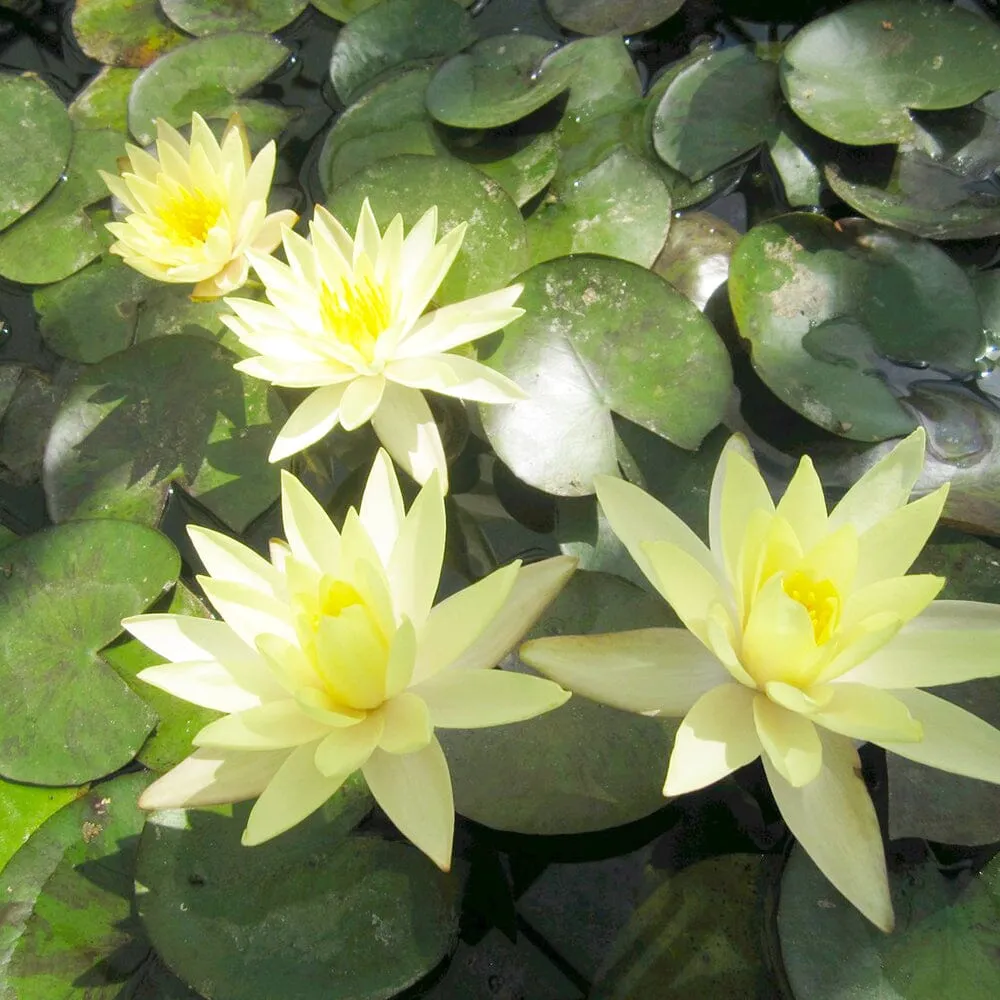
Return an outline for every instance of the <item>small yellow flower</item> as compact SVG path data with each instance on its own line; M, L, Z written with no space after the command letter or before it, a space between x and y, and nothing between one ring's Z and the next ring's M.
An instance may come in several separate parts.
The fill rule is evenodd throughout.
M248 274L247 251L269 253L279 242L282 225L294 225L298 217L289 209L267 215L267 201L275 164L275 142L269 142L251 162L245 127L235 117L226 129L221 148L205 121L196 112L192 117L190 145L166 121L157 120L156 157L133 145L125 146L132 169L120 177L100 172L111 192L131 213L123 220L106 226L118 241L109 249L138 271L162 282L196 283L193 298L205 299L222 296L244 285Z
M270 455L272 463L308 447L339 425L350 431L369 421L393 459L422 484L436 471L447 491L447 466L440 436L422 389L466 399L500 404L524 398L524 392L505 376L450 350L505 327L524 312L513 306L523 287L516 285L424 313L461 246L466 226L461 223L437 242L437 209L429 209L404 238L402 216L396 215L382 235L367 200L363 204L354 240L331 214L318 205L307 240L286 229L282 237L288 264L252 253L251 263L265 286L270 305L233 297L225 301L237 315L223 319L246 347L260 354L236 364L237 369L280 386L316 389L296 409L278 435Z
M598 498L614 530L643 571L688 629L651 629L611 635L541 639L522 646L521 657L542 673L595 700L645 714L684 715L669 762L664 794L677 795L706 786L759 757L786 824L833 884L876 925L888 931L893 923L881 836L874 810L859 774L854 740L869 741L917 762L1000 784L1000 732L975 716L920 689L1000 674L1000 605L934 599L945 582L937 576L905 575L939 519L947 487L907 504L924 459L923 430L913 433L863 476L828 515L820 481L806 456L776 507L742 437L731 438L719 460L710 497L710 549L670 510L635 486L605 476L597 480Z
M351 508L339 533L314 498L289 473L282 473L282 511L287 542L272 541L270 563L229 537L196 526L188 529L196 550L211 575L198 580L223 621L166 614L141 615L124 620L123 627L171 663L148 668L139 677L192 703L230 713L202 729L194 738L197 751L145 790L139 805L153 809L225 803L256 797L242 841L256 845L290 828L322 805L358 769L378 802L401 831L444 870L450 865L454 817L451 780L434 728L478 728L524 720L560 706L570 695L551 680L491 668L514 646L571 575L576 560L561 556L527 566L511 563L432 607L443 559L445 536L444 498L433 476L406 514L391 460L379 451L358 511Z

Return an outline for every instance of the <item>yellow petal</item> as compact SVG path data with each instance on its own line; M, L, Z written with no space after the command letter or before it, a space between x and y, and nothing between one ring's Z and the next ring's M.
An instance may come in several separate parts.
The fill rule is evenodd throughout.
M386 383L382 375L368 377L364 376L352 380L346 387L340 403L340 421L345 430L351 431L368 422L379 406Z
M809 456L802 456L791 481L776 508L776 513L789 524L797 537L804 551L809 551L827 532L827 511L822 485Z
M328 688L336 699L351 708L369 710L379 706L386 696L385 680L388 651L383 637L367 609L360 605L352 605L344 608L336 617L323 616L316 629L317 667L324 677Z
M718 604L728 605L730 595L722 587L716 575L705 568L703 563L675 544L663 541L641 543L640 548L646 554L653 574L650 579L687 628L707 645L706 621L711 607Z
M785 594L781 577L773 577L761 590L754 602L744 631L740 659L753 678L761 684L774 680L803 685L810 684L822 652L816 646L812 622L805 607Z
M381 443L397 463L419 483L426 483L434 472L438 473L441 491L447 492L448 476L447 463L439 431L429 407L420 391L389 383L385 387L381 403L371 419L372 426Z
M403 523L405 514L402 496L397 478L388 454L383 448L378 450L366 483L359 511L360 521L374 544L383 566L388 565L389 557Z
M405 616L400 622L392 638L386 667L385 692L387 700L393 698L410 686L413 677L417 650L417 638L412 624Z
M282 469L281 478L281 500L283 529L290 548L296 559L312 566L321 573L336 577L339 573L341 544L339 533L320 504L306 488L291 474Z
M815 580L829 580L840 595L848 594L854 582L859 558L859 543L857 535L853 527L848 525L823 537L812 549L805 551L801 560L796 569Z
M774 512L773 500L748 450L732 447L725 450L720 460L721 470L718 488L719 526L719 555L730 579L735 580L741 552L752 517L758 511L769 514Z
M756 731L766 757L782 777L794 787L806 785L816 777L822 765L822 753L820 740L815 726L809 718L773 702L764 694L759 694L754 698L753 711Z
M277 435L268 458L269 462L277 462L304 449L322 438L338 425L340 400L349 382L320 387L310 394L293 412Z
M187 529L188 535L208 573L214 578L235 581L271 597L283 593L283 583L280 576L269 563L251 549L230 537L192 523Z
M295 641L295 629L285 605L253 588L226 580L219 580L205 576L197 576L197 580L209 600L225 621L248 646L255 647L258 636L269 633L290 641Z
M354 726L329 731L320 741L316 747L314 758L315 766L320 773L327 777L350 774L362 767L376 747L383 731L383 718L377 713L372 713L366 719Z
M434 728L428 706L421 696L412 692L403 692L383 703L377 713L383 722L384 729L378 743L379 749L392 754L409 754L420 750L427 746L433 737Z
M238 712L260 704L261 698L238 684L230 673L217 661L191 661L154 666L140 671L136 676L141 680L186 701L199 706L224 712Z
M888 578L854 591L845 602L839 628L840 632L848 634L866 620L879 615L890 614L904 624L926 610L945 584L945 578L926 574L914 574L901 577ZM1000 628L1000 617L997 624Z
M881 743L885 740L910 742L920 740L923 735L922 727L913 717L905 704L890 693L861 684L847 683L833 683L822 689L832 694L826 704L811 717L818 725L854 739Z
M228 715L202 728L192 739L193 746L245 750L265 750L295 747L321 738L329 727L304 714L295 699L285 699L251 708L241 712Z

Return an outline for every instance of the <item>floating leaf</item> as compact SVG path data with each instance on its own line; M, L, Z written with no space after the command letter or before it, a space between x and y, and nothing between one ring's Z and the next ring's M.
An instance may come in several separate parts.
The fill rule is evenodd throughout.
M557 22L570 30L589 35L600 35L612 33L628 35L651 28L670 17L680 9L685 0L545 0L546 7Z
M351 103L385 71L412 61L452 55L472 43L476 37L470 16L451 0L385 0L351 20L337 35L331 58L330 75L335 91L345 104Z
M112 129L123 134L127 132L127 108L130 91L140 72L138 68L104 67L75 97L69 108L69 115L76 129Z
M385 1L383 0L311 0L311 5L324 14L340 22L347 22L369 8Z
M0 72L0 177L4 178L0 192L0 230L4 229L34 207L58 181L68 160L73 139L71 124L63 103L44 82L33 74L15 75Z
M663 805L662 787L672 741L679 720L650 718L622 711L575 696L557 710L524 722L476 730L438 730L452 773L456 808L461 814L493 828L532 834L566 834L606 829L647 816ZM675 624L664 601L608 574L577 572L531 631L529 637L615 631ZM530 673L516 657L512 669Z
M469 223L461 248L434 300L440 305L501 288L528 265L528 254L524 223L518 208L498 183L468 165L454 159L408 155L400 155L376 163L354 174L347 183L333 191L326 206L352 232L366 197L383 228L399 212L408 231L426 210L437 205L439 235L464 222Z
M241 97L277 70L289 57L289 49L270 36L241 32L198 38L161 57L143 71L133 86L129 100L128 117L130 131L142 146L155 139L155 120L162 117L175 127L190 124L192 112L197 111L204 117L226 119L238 112L248 128L261 136L270 137L280 132L296 114L293 110L265 102Z
M0 772L12 780L53 785L79 784L112 772L133 758L156 718L110 669L98 661L95 652L121 633L121 618L141 612L176 579L180 563L174 546L161 534L145 526L109 520L88 520L56 527L14 542L3 551L3 576L0 580L0 628L5 639L0 666L0 681L6 702L0 720Z
M73 34L84 53L97 61L113 66L142 67L149 65L161 55L183 44L187 40L163 15L159 0L75 0L71 22Z
M223 326L220 317L231 312L222 299L193 301L185 287L160 283L147 293L139 313L135 330L135 343L142 343L156 337L179 335L195 336L210 340L243 357L250 353L227 327Z
M711 325L692 304L659 277L629 262L581 255L539 264L521 276L525 289L518 301L526 314L505 329L500 347L484 361L522 386L530 396L523 402L480 408L484 428L499 457L526 483L556 495L577 496L592 493L594 474L617 474L618 464L612 410L691 450L720 421L732 382L728 354Z
M523 206L546 187L556 173L560 157L558 128L532 134L528 132L505 135L504 130L480 132L476 142L458 147L454 143L449 147L455 156L471 163L479 170L497 182L510 196L517 205Z
M87 788L73 787L57 788L20 784L0 779L0 871L29 838L53 813L86 792ZM0 970L3 962L3 933L0 931Z
M265 460L285 411L273 390L265 383L233 371L233 354L199 337L180 335L151 339L85 370L67 397L54 422L45 456L44 483L51 516L57 521L83 517L118 517L149 523L157 522L171 482L177 480L212 512L238 531L269 506L278 494L278 470Z
M163 12L175 24L189 34L199 36L239 31L256 32L264 34L274 32L291 23L308 5L308 0L159 0Z
M622 38L608 35L603 37L578 39L561 48L552 61L572 61L575 68L565 109L565 120L568 127L581 126L596 118L632 107L642 96L641 82L632 57Z
M963 8L931 0L869 0L848 5L806 25L786 46L780 64L781 86L793 111L810 127L840 142L856 145L903 142L915 136L915 123L910 109L945 109L968 104L1000 86L1000 28L990 20Z
M651 268L694 303L699 309L703 310L711 296L726 283L733 251L740 240L740 233L726 222L707 212L693 212L673 220L663 249Z
M776 130L768 137L768 154L782 185L785 201L792 208L819 206L824 186L822 163L833 144L811 129L785 110L778 115Z
M63 365L53 374L28 367L24 368L5 410L0 428L0 464L8 473L8 479L21 486L26 486L37 482L41 475L43 456L49 429L53 418L75 376L75 366Z

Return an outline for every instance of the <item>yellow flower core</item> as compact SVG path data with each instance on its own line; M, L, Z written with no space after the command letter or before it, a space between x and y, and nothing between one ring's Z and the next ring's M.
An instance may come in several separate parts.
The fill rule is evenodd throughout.
M339 580L333 580L325 589L321 596L319 614L334 617L339 616L345 608L356 605L364 605L363 599L356 589L349 583Z
M786 575L783 581L783 589L788 596L803 606L808 612L813 628L815 640L818 645L828 641L839 621L841 606L841 598L834 584L829 579L815 580L805 573L800 571Z
M391 311L385 289L370 277L366 276L362 281L352 283L343 278L339 289L332 289L323 281L320 292L320 311L325 326L339 341L353 347L368 364L374 359L375 346L379 336L391 323Z
M222 202L217 198L209 195L197 188L182 188L176 193L165 199L159 208L157 214L167 233L168 240L176 244L191 246L205 242L209 232L216 223L222 211Z

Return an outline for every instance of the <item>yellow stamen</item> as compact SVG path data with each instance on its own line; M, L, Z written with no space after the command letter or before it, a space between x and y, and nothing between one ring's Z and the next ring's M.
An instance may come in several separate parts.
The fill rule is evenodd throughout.
M814 580L803 572L794 572L785 577L782 585L786 594L806 609L812 623L816 644L822 644L829 640L839 621L841 606L841 598L834 584L828 579Z
M345 608L356 605L363 605L363 599L356 589L349 583L339 580L332 580L321 595L318 614L333 617L339 616Z
M177 244L191 246L205 242L210 231L217 222L222 210L222 202L199 189L182 188L175 194L164 200L157 213L170 241Z
M391 312L385 288L369 276L365 276L362 280L353 282L343 278L339 289L332 289L323 281L320 291L320 310L325 327L339 341L354 348L366 362L370 363L374 358L375 346L379 336L391 323Z

